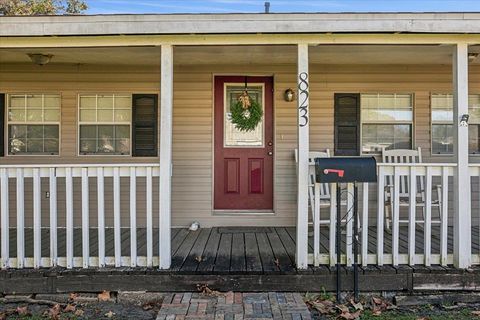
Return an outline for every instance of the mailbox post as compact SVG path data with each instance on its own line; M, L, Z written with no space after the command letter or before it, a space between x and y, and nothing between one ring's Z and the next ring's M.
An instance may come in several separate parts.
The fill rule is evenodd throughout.
M359 287L358 284L358 191L357 182L377 182L376 161L374 157L332 157L328 158L315 158L315 165L316 183L337 183L336 201L337 205L336 232L336 251L337 255L336 268L336 291L337 301L340 301L341 281L340 265L341 263L341 224L342 220L341 207L341 194L340 183L354 183L353 208L347 208L348 211L353 209L353 224L354 231L353 235L354 267L354 287L355 301L358 302Z

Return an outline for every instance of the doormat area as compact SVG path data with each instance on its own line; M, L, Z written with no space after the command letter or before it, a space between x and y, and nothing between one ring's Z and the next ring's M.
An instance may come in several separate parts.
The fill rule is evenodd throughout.
M220 227L217 229L219 234L220 233L233 233L231 234L238 233L269 233L273 232L272 228L268 227Z

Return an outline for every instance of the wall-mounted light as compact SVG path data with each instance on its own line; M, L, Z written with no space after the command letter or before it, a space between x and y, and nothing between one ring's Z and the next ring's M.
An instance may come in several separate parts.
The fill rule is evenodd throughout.
M470 52L469 54L468 52L468 56L469 62L473 62L479 57L479 53L474 52Z
M43 66L49 63L53 57L53 55L49 54L44 54L36 53L34 54L28 54L28 55L33 63L40 66Z
M285 101L290 102L294 101L295 97L295 91L294 93L293 89L289 88L284 92L284 97Z
M468 125L469 115L467 114L463 114L461 117L460 122L460 126L465 127L469 126Z

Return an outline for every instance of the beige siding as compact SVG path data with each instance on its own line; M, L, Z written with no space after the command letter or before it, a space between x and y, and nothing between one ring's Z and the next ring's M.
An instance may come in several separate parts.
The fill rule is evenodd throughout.
M296 186L293 151L296 147L296 104L283 101L283 92L288 88L296 88L296 65L286 65L241 65L175 66L174 82L173 159L174 164L173 187L173 225L186 225L197 219L203 226L222 225L294 225L296 214L295 198ZM275 216L221 216L212 214L213 100L213 78L214 74L234 74L273 75L275 80L274 120L275 124ZM53 64L40 68L27 65L0 65L0 92L53 92L62 94L61 155L53 157L6 157L0 159L0 164L65 163L140 163L159 162L158 158L138 158L114 156L107 157L77 156L77 97L79 93L96 92L159 93L159 67L115 67L57 66ZM447 66L396 65L380 66L350 65L311 65L310 76L311 99L310 112L311 148L316 150L333 149L333 97L335 92L398 92L413 93L415 98L415 145L423 148L424 161L433 162L453 161L452 157L430 156L430 92L449 92L451 88L451 68ZM122 181L122 225L128 226L128 181ZM480 93L480 68L476 66L471 69L470 82L470 91ZM106 181L107 225L113 226L110 182ZM27 182L26 212L31 214L31 186ZM139 197L139 225L144 224L144 200ZM78 196L75 200L75 222L79 224L81 201ZM94 180L90 188L91 208L95 208L96 200ZM15 222L14 182L12 185L11 222ZM48 224L47 214L48 200L43 198L44 224ZM64 224L64 208L59 208L60 225ZM96 210L92 209L91 224L96 224ZM154 211L158 202L158 190L155 190ZM64 199L63 190L59 189L59 198ZM75 191L79 190L80 183L75 181ZM479 162L479 158L473 156L471 162ZM48 186L44 180L45 191ZM31 215L27 219L31 221Z

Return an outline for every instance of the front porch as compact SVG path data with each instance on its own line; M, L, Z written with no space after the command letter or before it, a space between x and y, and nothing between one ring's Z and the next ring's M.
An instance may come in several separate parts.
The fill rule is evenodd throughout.
M336 264L335 239L335 199L332 191L327 208L314 209L308 198L309 151L339 151L336 94L352 92L359 97L364 93L370 101L379 101L381 96L395 105L400 95L401 112L408 120L396 119L389 129L406 126L408 134L398 136L402 143L425 150L424 163L378 163L379 184L361 185L360 196L360 244L359 261L363 268L399 270L406 264L412 272L419 266L449 270L450 265L466 268L480 263L478 240L478 158L468 153L468 139L451 136L441 139L431 134L433 111L430 101L440 90L464 99L451 105L452 121L440 124L455 127L458 114L468 114L468 54L478 52L478 46L452 43L443 46L413 42L408 45L307 45L203 45L118 48L40 48L58 55L58 61L39 69L26 61L26 48L5 50L6 63L0 71L5 75L5 108L9 113L10 96L24 97L26 110L29 94L41 96L56 91L58 98L58 153L32 157L27 150L11 150L7 144L0 168L1 269L98 268L99 274L110 268L158 268L173 272L211 273L216 274L270 273L299 275L328 269ZM214 86L217 75L238 75L242 79L268 75L273 81L272 140L260 141L265 148L264 159L273 159L268 183L273 190L268 212L220 212L215 205L216 140L215 116L220 115L220 124L227 116L215 109L215 102L224 98ZM94 98L96 109L105 97L114 101L117 96L128 102L121 111L130 110L129 102L143 94L159 98L157 121L152 121L151 157L139 156L127 148L125 154L83 147L82 142L93 140L100 146L100 137L83 136L82 126L91 126L91 122L82 120L82 111L91 116L88 99ZM385 188L392 187L391 200L399 204L400 182L409 184L406 208L394 207L391 229L386 229ZM351 211L344 225L341 263L348 269L353 263ZM353 143L358 154L378 151L383 144L394 146L396 136L386 142L359 136ZM434 223L432 217L432 185L440 185L442 190L441 223ZM170 226L188 226L193 221L200 221L203 227L222 226L218 229L203 228L199 233L189 233ZM218 232L230 226L246 226L263 226L270 231ZM417 183L424 180L424 209L417 208ZM297 87L300 80L300 93L293 102L285 99L286 90ZM355 126L359 128L366 123L371 128L388 122L357 119ZM436 64L417 59L424 50L431 50ZM471 86L478 85L479 66L473 64ZM231 58L232 64L214 64L218 56ZM437 145L443 145L448 152L436 154ZM134 125L128 115L120 125ZM452 74L452 63L464 72ZM458 131L465 135L466 127L458 125ZM386 108L385 114L395 113L399 110ZM460 141L461 149L453 150L453 145ZM351 208L352 200L347 196L346 207ZM377 65L370 59L382 56ZM247 49L252 55L237 54ZM42 82L46 74L51 80ZM461 177L460 185L453 181Z

